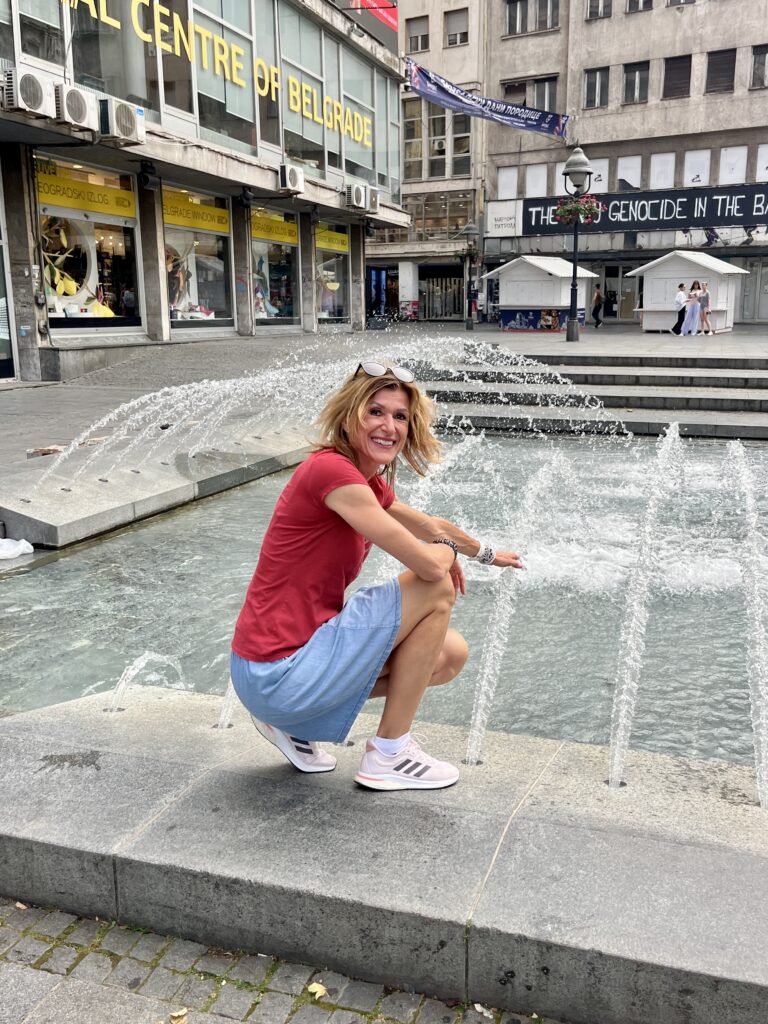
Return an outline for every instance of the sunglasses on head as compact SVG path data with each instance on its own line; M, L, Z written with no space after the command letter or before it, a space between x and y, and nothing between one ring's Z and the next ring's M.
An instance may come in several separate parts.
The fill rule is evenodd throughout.
M388 367L378 362L372 361L366 361L359 364L354 374L356 374L362 369L366 375L374 377L384 376L390 374L403 383L409 383L414 382L415 378L413 373L405 367L398 366Z

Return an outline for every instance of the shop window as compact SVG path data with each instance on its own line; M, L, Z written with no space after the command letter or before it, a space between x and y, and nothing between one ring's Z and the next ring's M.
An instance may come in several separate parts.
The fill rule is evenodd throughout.
M585 70L585 93L584 108L597 108L606 107L608 103L609 67Z
M445 46L450 47L468 43L468 8L451 11L445 13Z
M768 46L763 45L753 47L752 54L752 67L751 88L768 88Z
M77 84L89 87L151 110L159 110L159 90L157 62L147 46L135 32L117 28L93 18L87 4L70 7L72 35L71 46L75 80Z
M36 179L39 208L39 231L43 270L43 281L49 320L51 328L119 327L140 325L140 279L137 269L134 234L135 222L135 200L130 176L38 155L35 160Z
M410 54L417 52L429 50L429 38L428 17L424 16L416 18L406 19L406 29L407 51Z
M664 73L663 98L675 98L686 97L690 95L691 62L691 55L665 58L664 65Z
M14 61L14 49L12 20L10 0L0 0L0 60Z
M271 323L297 324L301 322L300 295L299 285L300 277L298 238L298 227L295 216L260 209L252 212L251 221L254 312L256 325Z
M5 273L4 247L0 244L0 378L14 377L14 368L13 351L11 339L10 325Z
M223 198L163 188L163 208L165 243L165 259L171 322L173 327L219 326L232 324L229 246L229 215L227 201Z
M624 79L623 102L627 104L648 102L649 61L624 65Z
M323 322L346 322L350 319L349 296L349 238L347 226L319 222L316 231L316 295L318 319Z
M18 4L21 44L22 53L59 65L64 63L64 51L62 17L63 8L60 0L19 0Z
M736 53L735 49L711 52L708 54L706 83L705 92L732 92L734 88Z

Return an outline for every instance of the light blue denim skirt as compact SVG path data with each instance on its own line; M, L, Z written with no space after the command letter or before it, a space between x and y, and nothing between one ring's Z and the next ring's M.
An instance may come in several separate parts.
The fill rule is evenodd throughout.
M400 626L401 612L401 593L397 578L381 585L362 587L351 596L340 613L319 627L307 643L293 654L274 662L251 662L231 652L231 676L234 689L244 706L256 717L280 729L306 740L340 742L345 740L354 721L368 697L392 649Z

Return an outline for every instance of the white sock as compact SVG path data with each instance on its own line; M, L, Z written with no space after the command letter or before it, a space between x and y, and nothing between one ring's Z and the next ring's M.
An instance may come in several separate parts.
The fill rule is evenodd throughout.
M373 744L379 752L386 756L394 756L402 752L410 739L410 731L400 737L395 739L390 739L379 737L378 735L374 736L372 740Z

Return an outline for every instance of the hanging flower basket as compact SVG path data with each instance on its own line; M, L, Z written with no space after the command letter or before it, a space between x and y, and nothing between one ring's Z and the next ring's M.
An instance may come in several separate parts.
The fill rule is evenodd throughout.
M584 223L589 224L593 223L600 213L607 211L607 206L601 202L596 196L588 194L578 197L570 197L558 200L558 204L554 216L561 224L573 225L578 217Z

